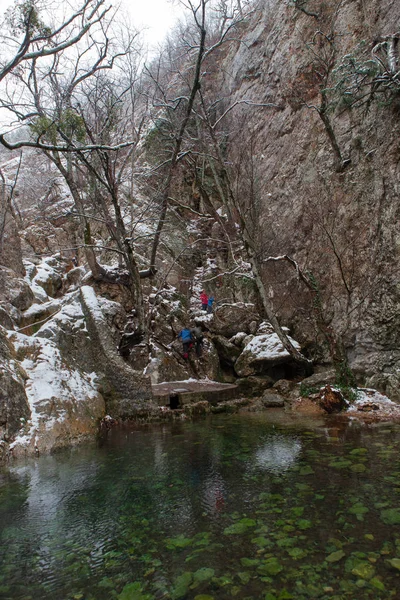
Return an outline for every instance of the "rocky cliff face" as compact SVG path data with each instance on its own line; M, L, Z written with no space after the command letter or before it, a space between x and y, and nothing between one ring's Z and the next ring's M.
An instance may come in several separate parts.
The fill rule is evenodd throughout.
M202 88L206 100L225 116L215 130L239 207L248 221L261 276L280 322L315 362L329 361L324 331L342 341L358 381L400 400L400 286L399 281L400 101L396 74L390 79L375 71L378 59L384 67L390 59L400 69L399 45L400 7L395 1L361 0L334 2L265 0L207 65ZM199 377L238 382L249 395L273 385L275 381L299 374L268 324L264 322L254 278L237 221L229 218L210 172L202 172L210 198L200 194L187 164L181 166L173 185L179 208L168 215L168 229L163 233L166 250L158 253L158 278L143 283L148 321L148 340L123 360L117 350L129 314L134 317L131 295L123 284L93 281L79 249L80 232L70 216L71 198L56 176L49 189L33 180L33 165L47 174L47 166L32 153L20 195L18 220L6 213L0 259L0 457L11 444L14 454L47 450L94 436L105 413L121 419L152 405L150 383ZM203 359L184 361L176 333L186 324L200 326L206 334ZM204 285L219 301L213 317L200 311L199 294ZM114 254L98 251L100 262L117 269ZM146 264L146 242L134 248ZM98 225L92 233L108 243L105 231ZM307 287L294 268L296 264L311 285Z
M245 100L247 105L238 105L228 127L234 140L247 145L257 190L257 208L261 234L257 245L264 260L271 256L290 255L306 273L312 274L328 325L342 336L353 368L363 383L378 385L394 397L399 398L398 385L400 318L400 290L398 276L400 249L399 215L400 167L400 97L398 93L370 95L371 87L360 88L366 98L353 106L338 82L349 62L370 66L373 47L382 61L387 60L388 40L392 40L396 63L400 68L397 33L400 25L400 6L396 1L360 0L294 3L305 11L288 2L266 0L247 25L240 43L234 43L221 59L219 82L227 105ZM280 317L312 355L323 359L321 340L314 318L313 297L287 262L267 262L263 266L263 276ZM320 110L325 85L332 86L326 94L328 105L326 112L332 131L328 131ZM339 168L330 136L333 132L343 163ZM229 160L237 161L237 143L232 143L228 151Z

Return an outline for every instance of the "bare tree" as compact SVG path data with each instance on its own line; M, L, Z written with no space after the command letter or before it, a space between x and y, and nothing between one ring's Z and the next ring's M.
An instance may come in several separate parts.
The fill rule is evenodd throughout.
M162 231L165 223L173 178L179 162L190 152L193 145L192 136L188 130L192 123L195 102L206 76L202 69L204 64L229 38L236 28L251 12L244 13L240 4L236 4L230 7L227 2L220 2L216 9L214 28L208 12L212 12L211 3L207 0L202 0L197 4L190 0L181 3L189 10L191 25L181 31L183 46L179 52L169 46L170 63L168 69L167 81L174 83L170 90L164 85L162 69L159 62L147 71L153 85L152 101L157 113L162 115L167 122L172 140L170 155L167 159L166 176L162 183L158 199L161 208L161 212L155 235L149 267L155 271L155 261ZM174 77L170 76L173 71Z
M105 0L85 0L77 9L73 11L58 24L54 26L45 23L40 8L40 2L36 0L28 0L24 2L16 2L13 8L8 10L2 25L2 37L6 47L12 52L12 57L3 61L0 65L0 82L20 65L29 61L49 57L53 57L66 49L75 45L97 24L99 24L111 7L105 7Z

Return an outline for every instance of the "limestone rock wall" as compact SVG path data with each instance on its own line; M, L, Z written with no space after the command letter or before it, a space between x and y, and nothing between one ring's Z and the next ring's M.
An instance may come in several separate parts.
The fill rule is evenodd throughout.
M152 396L150 379L139 372L135 371L126 364L118 353L117 346L113 344L111 334L93 289L88 286L82 286L80 293L81 301L91 341L93 357L98 371L103 371L105 376L104 380L108 386L103 390L106 400L107 411L113 418L126 418L134 415L136 411L151 402Z
M25 392L24 379L24 373L13 357L12 348L7 339L6 330L0 326L0 436L0 464L7 453L8 442L13 439L19 431L21 427L30 417L30 410L28 400Z
M335 171L335 158L324 124L313 106L318 106L321 98L314 64L326 53L317 31L334 32L334 69L347 54L356 53L359 43L368 48L400 29L400 4L393 0L349 0L305 3L309 10L321 11L322 17L318 20L295 9L292 3L275 0L266 0L243 28L241 42L233 43L220 60L220 67L215 77L223 91L225 106L242 101L270 106L238 106L227 125L230 129L233 142L227 152L231 163L238 160L236 139L249 149L257 185L259 236L257 243L263 258L287 254L294 258L305 272L312 273L318 286L323 307L330 326L343 336L351 362L362 383L376 382L393 397L399 397L397 372L400 364L400 287L398 279L400 252L400 231L398 225L400 214L400 101L394 97L390 103L376 97L361 109L336 108L328 114L343 158L351 161L342 172ZM279 316L311 355L323 360L326 356L315 323L311 295L286 262L264 263L263 276Z

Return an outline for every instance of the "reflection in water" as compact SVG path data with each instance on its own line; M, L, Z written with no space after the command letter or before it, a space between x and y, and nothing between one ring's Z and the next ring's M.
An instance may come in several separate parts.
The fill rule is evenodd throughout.
M27 597L26 586L32 599L123 600L127 598L154 600L164 597L187 600L203 595L220 600L264 599L267 592L277 599L281 593L302 600L312 597L343 599L360 598L359 589L363 589L363 598L400 598L400 584L390 561L399 557L400 539L390 521L400 519L400 475L394 459L400 450L399 428L374 429L330 423L328 434L324 423L312 430L295 422L269 423L265 415L244 415L232 417L220 417L192 423L114 430L101 448L88 448L44 458L0 473L0 598L19 600ZM334 591L321 595L325 587Z
M289 469L296 461L301 451L302 446L299 440L295 438L277 435L264 441L260 447L256 450L254 457L254 464L258 467L267 471L279 473Z
M205 480L203 495L203 503L204 509L210 517L213 517L225 509L225 499L227 495L227 489L223 478L220 473L216 472Z

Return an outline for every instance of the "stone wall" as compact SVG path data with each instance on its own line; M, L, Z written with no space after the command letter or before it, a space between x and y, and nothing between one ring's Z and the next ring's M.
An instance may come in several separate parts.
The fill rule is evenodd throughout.
M394 99L389 105L375 98L361 109L338 108L329 115L342 156L351 162L341 173L335 169L335 157L324 125L315 108L320 102L318 82L312 75L316 58L325 52L316 31L335 31L335 67L363 41L369 49L384 36L395 33L400 27L400 5L394 0L327 1L320 21L297 10L293 4L279 0L267 0L242 30L242 43L234 43L221 59L218 89L224 92L225 104L243 100L268 106L238 107L225 127L230 129L232 142L227 154L232 165L238 158L238 138L242 149L247 145L254 169L257 187L259 235L258 244L263 258L287 254L294 258L305 271L313 274L318 286L325 315L331 327L343 337L351 363L362 384L375 382L393 397L399 397L397 372L400 365L400 287L398 279L398 267L400 256L399 204L400 181L400 103ZM281 320L312 356L324 360L327 356L315 323L311 295L286 262L264 263L263 277ZM307 6L321 9L322 3L310 1Z

